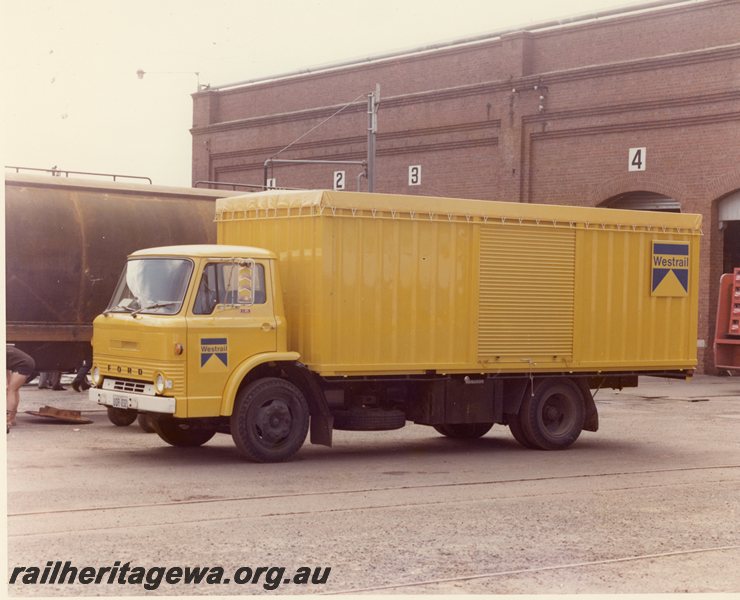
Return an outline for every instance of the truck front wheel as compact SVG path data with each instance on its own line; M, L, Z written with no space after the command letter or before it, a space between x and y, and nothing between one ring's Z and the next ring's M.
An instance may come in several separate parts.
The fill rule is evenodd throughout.
M124 409L107 406L107 414L110 421L115 425L121 427L125 427L131 425L137 418L137 411L128 409Z
M302 446L307 435L309 423L309 412L307 403L302 392L294 384L279 378L263 378L249 384L238 395L231 418L231 433L238 450L248 459L258 462L281 462L290 459Z
M536 387L534 395L526 394L519 413L519 421L524 437L533 447L545 450L557 450L567 448L575 442L582 430L585 418L585 407L581 392L573 382L566 379L560 380L545 380Z

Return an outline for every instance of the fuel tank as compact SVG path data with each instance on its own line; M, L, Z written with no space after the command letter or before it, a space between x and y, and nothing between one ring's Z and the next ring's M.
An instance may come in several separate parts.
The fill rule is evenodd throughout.
M229 191L155 186L145 184L10 173L5 172L6 272L7 340L32 356L39 370L72 371L91 356L92 321L108 304L128 254L138 249L165 245L215 243L214 207L216 198L235 194Z

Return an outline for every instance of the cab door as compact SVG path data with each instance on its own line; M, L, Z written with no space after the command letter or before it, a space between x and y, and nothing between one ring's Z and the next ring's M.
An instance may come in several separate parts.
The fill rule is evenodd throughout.
M196 294L187 316L187 375L188 417L218 416L225 384L235 367L244 360L259 353L275 351L277 347L277 334L269 266L266 262L247 260L214 260L204 261Z

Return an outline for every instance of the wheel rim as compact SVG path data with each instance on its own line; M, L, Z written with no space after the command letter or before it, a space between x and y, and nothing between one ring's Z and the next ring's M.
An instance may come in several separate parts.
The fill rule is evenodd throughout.
M272 400L261 405L257 412L255 420L255 430L259 438L270 445L277 445L284 441L290 434L293 421L291 412L287 402L283 400Z
M541 417L542 425L549 434L553 436L560 436L566 434L571 428L575 412L575 408L571 399L563 394L557 393L549 396L542 406Z

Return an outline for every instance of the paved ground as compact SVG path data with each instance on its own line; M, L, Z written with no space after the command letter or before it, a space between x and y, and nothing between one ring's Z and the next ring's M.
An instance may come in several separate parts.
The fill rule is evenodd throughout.
M286 578L301 566L332 568L326 585L282 584L277 593L360 592L380 594L419 593L607 593L740 592L740 379L699 377L690 383L643 378L639 388L596 395L602 425L599 433L584 433L574 447L565 452L539 452L520 448L504 427L496 427L479 441L463 443L441 437L429 427L413 426L387 433L337 432L335 448L306 445L292 463L264 466L241 461L228 437L220 435L200 449L174 449L136 426L117 428L82 394L23 389L22 410L31 410L44 404L81 410L95 422L89 425L60 425L21 413L7 441L9 566L45 566L47 561L68 560L74 565L100 567L131 562L131 567L220 566L229 580L238 567L286 566ZM140 585L11 585L10 595L143 595ZM161 584L154 594L263 594L265 577L280 575L272 570L256 584Z

